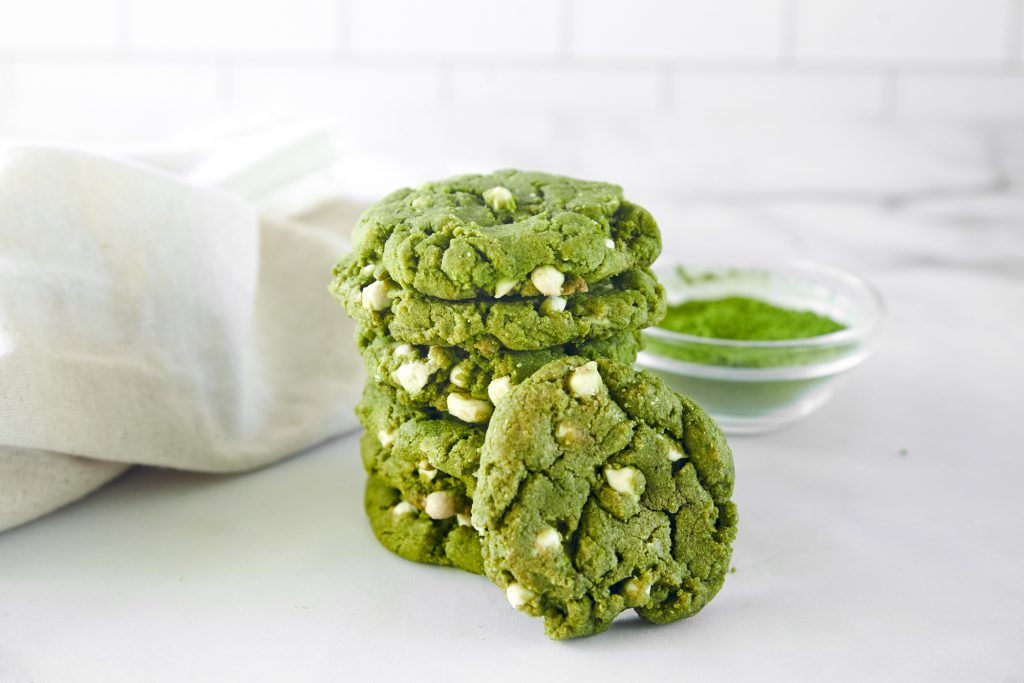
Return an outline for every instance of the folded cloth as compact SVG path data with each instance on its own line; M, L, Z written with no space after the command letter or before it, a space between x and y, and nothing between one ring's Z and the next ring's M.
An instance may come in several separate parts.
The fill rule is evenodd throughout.
M249 204L230 194L189 184L149 167L78 152L39 148L15 148L0 155L0 530L33 519L92 491L135 464L213 472L239 471L264 466L354 427L353 409L363 381L362 368L350 342L352 327L325 290L334 259L345 250L344 226L329 230L280 219L262 221Z

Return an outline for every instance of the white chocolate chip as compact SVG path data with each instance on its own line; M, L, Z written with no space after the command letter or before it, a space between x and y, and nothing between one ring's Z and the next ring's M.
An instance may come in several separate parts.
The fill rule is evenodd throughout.
M493 379L488 386L488 395L492 403L495 405L508 394L512 387L511 378L507 376Z
M395 347L391 355L398 357L405 356L415 356L417 355L416 351L412 345L404 343Z
M430 200L429 196L424 195L420 195L413 199L411 203L412 207L418 209L422 209L428 207L430 204Z
M672 463L680 460L685 456L676 442L672 440L668 440L668 458Z
M487 401L476 399L456 393L448 394L447 403L448 412L457 418L470 423L481 423L488 420L493 410L492 405Z
M547 527L536 535L535 543L535 547L539 552L561 547L561 538L558 532L553 527Z
M603 381L599 372L596 361L590 361L574 370L569 379L569 388L573 395L583 397L587 397L594 396L603 385Z
M482 195L486 203L495 211L499 211L504 209L511 210L515 210L515 201L511 192L506 188L502 186L497 186L483 192Z
M408 514L416 514L416 509L413 505L406 501L402 501L392 508L391 513L396 516L402 516Z
M456 386L462 388L467 388L468 384L468 373L463 365L459 364L452 368L449 377L450 382Z
M387 289L387 285L383 281L377 280L363 288L361 292L361 300L363 307L369 310L378 311L384 310L390 306L391 299Z
M636 495L636 477L637 471L629 467L620 468L606 467L604 473L610 487L614 490L620 493L632 495Z
M370 263L366 265L361 269L361 274L365 276L365 275L369 275L373 273L376 267L374 263Z
M605 241L605 246L610 249L614 249L615 247L614 239L608 238Z
M427 495L424 504L424 510L430 518L437 520L441 520L449 518L455 514L455 506L453 497L449 492L443 491L436 491Z
M386 430L381 430L376 434L381 445L386 448L391 446L394 442L397 430L388 431Z
M560 295L565 278L564 274L557 269L551 266L540 266L533 271L531 275L531 281L539 292L547 296L553 297Z
M541 305L542 312L548 313L563 312L566 307L567 299L560 296L553 296L547 298Z
M508 279L499 279L495 286L494 298L501 298L506 295L514 289L518 283L514 280Z
M648 583L642 582L632 577L623 584L623 594L632 601L637 601L643 595L644 598L649 598L652 586Z
M437 475L437 470L428 461L424 460L418 464L418 471L419 475L429 480L433 480Z
M555 433L556 440L562 443L570 442L579 440L582 435L582 433L576 425L565 421L562 421L557 425Z
M519 609L536 597L535 593L527 588L516 582L511 582L506 589L506 597L508 601L515 609Z
M471 516L466 513L457 513L456 518L459 526L471 526Z
M391 374L395 380L401 385L404 390L413 395L419 393L427 383L434 371L431 363L416 360L404 363Z

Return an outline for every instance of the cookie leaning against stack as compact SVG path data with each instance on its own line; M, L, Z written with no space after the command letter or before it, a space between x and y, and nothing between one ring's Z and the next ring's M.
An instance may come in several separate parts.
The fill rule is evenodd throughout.
M356 340L370 377L357 413L366 430L360 445L368 478L364 505L373 531L383 546L408 559L486 573L505 589L507 583L503 562L487 558L498 534L488 536L487 517L478 515L474 501L477 489L493 487L479 471L492 413L533 376L569 359L578 364L595 360L628 370L639 348L639 330L660 320L664 312L664 292L648 269L660 250L660 234L651 214L624 199L618 186L537 173L502 171L488 176L462 176L393 193L363 214L354 233L354 253L337 265L330 291L360 325ZM599 615L548 631L555 638L598 632L611 618L605 606ZM528 602L535 614L554 609L552 602Z

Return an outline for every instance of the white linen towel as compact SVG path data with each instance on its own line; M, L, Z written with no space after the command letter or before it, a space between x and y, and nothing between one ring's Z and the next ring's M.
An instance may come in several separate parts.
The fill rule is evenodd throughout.
M349 225L315 226L280 215L261 214L240 195L193 184L149 166L80 152L41 148L13 148L0 155L0 531L43 515L92 491L135 464L213 472L233 472L264 466L355 427L352 409L362 387L362 370L352 342L353 327L326 291L333 262L345 251ZM256 194L266 194L268 180L263 172L248 175ZM245 185L237 168L223 175L225 187Z

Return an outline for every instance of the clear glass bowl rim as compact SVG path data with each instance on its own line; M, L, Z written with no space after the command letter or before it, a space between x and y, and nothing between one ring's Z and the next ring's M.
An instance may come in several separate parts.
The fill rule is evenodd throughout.
M864 278L846 270L806 259L789 258L760 265L748 264L732 266L709 267L702 264L700 259L695 260L692 265L695 269L715 269L739 271L799 271L819 274L843 281L849 285L866 293L872 305L864 322L829 334L795 339L779 340L736 340L697 336L653 326L644 329L642 333L666 342L732 348L784 349L833 346L865 341L879 328L885 313L885 305L880 291ZM654 268L663 272L681 264Z

